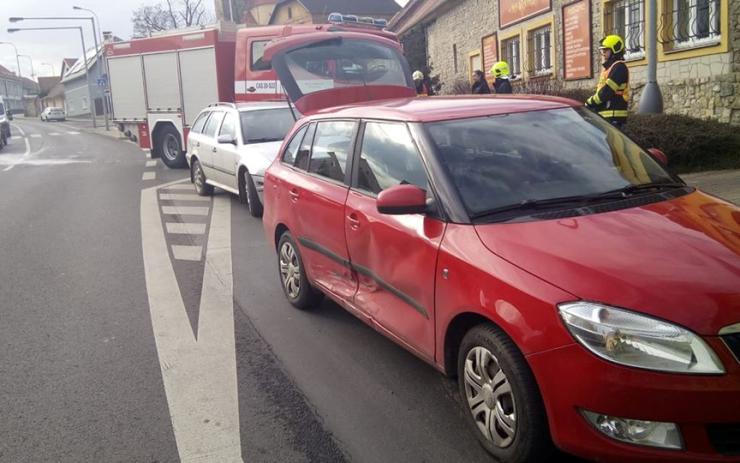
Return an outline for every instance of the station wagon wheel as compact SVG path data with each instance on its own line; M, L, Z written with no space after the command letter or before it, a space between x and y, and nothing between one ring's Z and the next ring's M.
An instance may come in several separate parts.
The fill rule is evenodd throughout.
M248 170L244 169L240 181L241 194L242 194L247 206L249 212L252 217L261 217L263 213L263 207L251 176Z
M320 302L321 294L311 286L307 278L299 250L294 241L290 233L286 231L281 237L278 246L278 262L281 285L286 296L291 304L297 308L302 309L307 309L316 305Z
M458 380L462 402L467 420L483 447L502 462L513 463L545 460L552 449L543 403L534 378L523 356L511 339L493 325L484 324L474 327L463 338L458 357Z
M192 163L192 177L195 188L197 194L201 196L210 196L213 192L213 186L207 183L206 182L206 178L201 165L198 159L194 159Z

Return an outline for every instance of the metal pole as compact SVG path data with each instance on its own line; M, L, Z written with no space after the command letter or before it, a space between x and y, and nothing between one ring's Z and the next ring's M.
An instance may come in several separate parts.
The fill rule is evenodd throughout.
M648 0L648 11L650 18L648 27L647 50L648 59L647 78L647 82L643 90L640 100L638 110L639 113L651 113L658 114L663 112L663 100L661 92L657 82L657 0Z
M83 57L85 68L85 73L88 92L88 96L90 100L90 106L93 123L93 128L97 128L97 125L95 113L94 102L92 92L90 85L89 74L89 70L86 53L86 49L84 40L84 36L83 32L82 27L77 27L80 33L83 50Z
M92 24L96 59L97 60L98 56L99 48L97 32L95 25L95 20L93 17L89 17ZM106 130L109 130L109 126L108 113L106 108L105 99L105 94L103 94L103 98L101 98L103 105L103 110L105 125ZM99 66L98 78L102 78L102 61L101 62L101 66ZM99 59L103 60L104 53L101 53L101 58ZM95 113L97 111L94 109Z

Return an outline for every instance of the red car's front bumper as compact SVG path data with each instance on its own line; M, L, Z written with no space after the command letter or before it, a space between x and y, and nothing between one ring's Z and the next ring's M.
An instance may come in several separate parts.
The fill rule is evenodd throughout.
M537 379L546 406L553 439L556 445L567 452L599 461L629 462L654 461L693 461L740 462L740 369L740 365L717 337L707 340L721 359L727 372L722 375L687 375L660 373L619 366L598 358L578 344L528 356L528 361ZM669 450L623 443L610 438L594 428L580 413L579 409L624 418L677 423L685 445L683 450ZM709 431L710 424L730 432L730 445L735 451L727 450L727 434L721 441ZM724 446L724 454L717 450Z

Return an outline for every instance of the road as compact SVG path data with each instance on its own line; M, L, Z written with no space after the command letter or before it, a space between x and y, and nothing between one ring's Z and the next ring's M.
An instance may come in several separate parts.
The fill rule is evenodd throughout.
M0 360L0 462L82 461L315 462L492 462L466 428L457 400L456 384L330 302L304 313L287 304L278 281L274 251L266 245L260 221L251 217L237 199L223 192L206 199L194 195L185 170L170 170L129 143L88 132L75 124L16 120L10 145L0 152L0 338L3 343ZM575 461L561 454L554 460Z

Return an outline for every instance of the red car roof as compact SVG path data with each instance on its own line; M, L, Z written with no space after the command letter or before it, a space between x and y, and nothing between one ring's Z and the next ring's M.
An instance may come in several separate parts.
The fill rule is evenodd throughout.
M342 117L383 119L416 122L428 122L495 115L552 109L583 106L583 103L565 98L535 95L477 96L467 95L465 96L431 97L423 97L381 100L360 104L327 108L316 112L310 118Z

